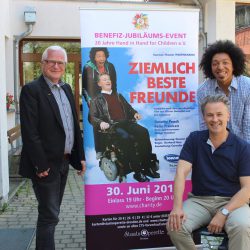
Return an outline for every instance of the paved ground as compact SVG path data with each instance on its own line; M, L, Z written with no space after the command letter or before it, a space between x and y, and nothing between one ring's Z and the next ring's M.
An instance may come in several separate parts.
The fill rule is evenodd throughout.
M83 250L86 248L85 229L84 211L83 182L81 177L77 176L76 171L70 168L69 176L63 200L61 208L60 221L56 229L56 233L55 237L56 243L56 250ZM35 228L37 216L37 202L32 189L31 183L28 179L17 192L14 191L17 185L14 179L13 190L16 194L11 200L9 205L4 212L0 212L0 228ZM210 237L205 237L203 240L204 246L203 250L217 249L218 246L221 239ZM35 250L35 236L29 249L30 250ZM20 180L18 181L20 185Z
M56 233L55 237L57 250L81 250L85 249L85 232L84 209L83 186L83 181L72 168L69 173L69 176L61 208L60 221L56 229ZM34 228L36 223L37 215L37 202L30 182L28 179L12 199L9 205L4 212L0 213L0 228ZM29 249L31 250L35 250L35 236Z

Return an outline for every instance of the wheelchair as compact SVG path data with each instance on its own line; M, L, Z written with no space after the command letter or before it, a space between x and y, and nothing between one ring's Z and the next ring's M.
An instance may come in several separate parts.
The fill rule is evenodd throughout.
M106 130L98 130L98 133L100 133L102 140L102 145L103 151L101 156L99 160L99 167L103 172L108 181L114 181L118 178L120 183L122 182L126 182L126 175L134 171L129 160L124 161L124 152L119 148L119 144L118 142L119 138L116 132L115 128L118 123L113 123L115 124L111 124L110 128ZM155 171L159 171L159 161L157 158L156 154L152 153L150 157L150 167ZM138 145L135 141L131 146L134 148L135 155L139 155ZM139 163L141 167L141 171L147 175L146 172L149 166L143 166L142 163Z

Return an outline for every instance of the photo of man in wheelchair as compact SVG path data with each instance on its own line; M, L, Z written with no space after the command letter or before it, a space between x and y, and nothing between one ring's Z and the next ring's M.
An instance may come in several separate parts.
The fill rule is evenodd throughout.
M102 151L96 153L100 154L99 161L99 165L108 180L113 181L119 176L119 182L126 182L126 175L134 171L133 178L139 182L147 182L151 180L147 177L156 178L160 178L160 174L157 172L159 169L159 162L155 154L152 153L152 147L148 130L144 127L138 124L137 121L141 119L141 115L135 110L132 107L121 94L115 93L112 92L112 83L108 74L104 73L99 75L98 80L98 85L101 89L101 93L91 100L90 107L90 114L89 119L94 128L98 132L97 136L100 138L98 147Z

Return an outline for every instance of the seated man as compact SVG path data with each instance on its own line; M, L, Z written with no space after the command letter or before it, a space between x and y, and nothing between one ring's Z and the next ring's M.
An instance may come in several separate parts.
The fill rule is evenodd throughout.
M174 191L174 204L167 223L167 227L168 233L173 243L178 250L192 250L196 249L191 234L191 232L203 226L207 226L208 231L212 233L216 233L220 232L224 229L227 233L229 238L229 250L243 250L250 249L250 209L248 204L250 196L250 145L226 129L229 118L229 103L226 95L216 95L214 96L207 96L201 106L202 113L207 126L208 130L192 132L186 140L180 155L175 178ZM192 169L192 192L184 203L182 201L185 183L185 179Z
M152 148L148 131L149 130L132 121L141 119L141 115L136 112L121 94L113 93L112 90L112 84L108 74L104 73L99 75L98 84L101 88L101 93L91 101L90 108L90 120L94 127L103 130L109 129L111 124L116 123L115 130L119 138L119 147L124 154L123 159L127 166L130 163L132 170L135 172L134 177L138 182L145 182L150 180L145 176L147 175L154 178L159 178L160 174L155 171L151 166L151 162ZM138 155L137 155L133 146L135 142L138 144ZM145 172L141 172L143 168Z

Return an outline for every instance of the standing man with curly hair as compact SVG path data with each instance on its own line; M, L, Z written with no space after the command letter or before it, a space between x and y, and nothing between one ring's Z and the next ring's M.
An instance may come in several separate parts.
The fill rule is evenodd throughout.
M197 94L198 101L200 105L204 98L209 95L220 94L225 94L229 99L231 104L230 109L231 116L228 125L229 130L249 143L250 141L250 78L242 75L244 71L246 59L243 51L232 42L227 40L225 41L218 41L211 45L205 52L200 63L200 67L207 79L204 82L199 88ZM206 129L206 127L199 104L199 110L200 129L202 130Z

